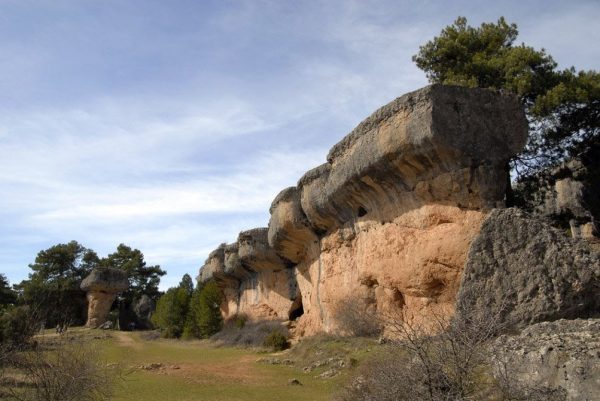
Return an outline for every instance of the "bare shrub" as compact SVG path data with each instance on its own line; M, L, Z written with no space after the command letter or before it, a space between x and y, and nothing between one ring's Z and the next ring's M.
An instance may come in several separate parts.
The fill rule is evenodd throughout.
M123 373L116 364L109 365L101 361L98 351L94 347L72 339L59 342L51 347L38 346L30 350L13 353L10 357L7 373L3 375L3 380L0 384L0 392L5 399L19 401L97 401L110 399L113 393L115 382Z
M567 395L566 390L561 387L555 388L546 387L543 383L528 383L520 379L524 376L521 368L512 364L505 360L501 360L492 355L492 374L496 381L495 389L499 400L516 401L562 401L567 399Z
M338 322L338 334L342 336L363 337L375 337L381 334L383 329L383 322L375 310L371 311L369 307L363 300L346 299L338 302L335 307L334 312L334 321Z
M276 331L286 338L290 337L288 330L281 321L275 320L254 321L245 319L242 327L237 318L232 318L225 322L222 330L211 337L211 339L223 345L250 347L262 347L266 339L272 332Z
M389 341L383 354L363 364L358 369L355 378L334 397L335 401L379 401L406 400L415 401L512 400L564 400L564 392L560 389L550 389L543 386L524 386L517 378L518 370L509 365L499 366L493 358L490 348L491 341L502 329L498 316L486 316L480 313L464 313L452 320L435 315L424 325L412 325L400 315L385 317L386 328L394 332L396 339Z

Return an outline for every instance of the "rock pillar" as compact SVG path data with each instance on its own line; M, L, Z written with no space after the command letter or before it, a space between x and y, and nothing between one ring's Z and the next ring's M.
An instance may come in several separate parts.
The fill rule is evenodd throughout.
M97 328L107 321L109 311L118 293L126 290L129 285L127 275L125 271L119 269L109 268L99 268L92 271L82 282L80 286L82 290L87 292L88 308L88 315L86 327L93 328Z

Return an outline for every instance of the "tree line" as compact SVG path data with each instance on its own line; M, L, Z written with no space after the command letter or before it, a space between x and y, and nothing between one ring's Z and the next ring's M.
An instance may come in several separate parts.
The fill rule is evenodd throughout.
M27 279L11 287L5 275L0 274L0 340L8 341L12 338L17 342L23 341L14 331L28 331L19 329L19 325L34 326L29 331L52 327L70 325L81 325L85 323L87 308L86 294L79 287L82 280L95 268L109 267L123 270L127 272L130 287L118 297L112 309L126 310L144 294L156 302L161 294L158 287L161 277L167 273L157 265L146 265L143 252L120 243L115 252L101 259L93 249L86 248L75 240L68 243L55 245L38 253L33 264L28 265L31 270Z
M170 288L158 301L155 312L152 317L152 323L161 330L162 336L166 338L182 338L186 339L197 338L207 338L219 331L222 327L223 321L220 308L222 300L222 294L214 281L194 287L192 278L186 273L177 287Z
M28 338L42 328L70 325L84 325L87 315L87 305L86 294L79 287L83 279L95 268L109 267L127 271L129 288L118 296L113 305L112 310L118 319L130 319L129 313L132 305L144 295L148 296L156 308L150 320L165 338L205 338L219 331L222 325L222 319L220 311L221 293L215 283L195 286L190 275L185 274L178 286L167 290L164 295L159 289L160 278L167 273L157 265L146 265L143 252L120 243L115 252L101 258L92 250L74 241L68 243L55 245L38 253L33 264L28 265L31 271L27 279L11 287L5 275L0 273L0 342L5 343L25 344Z

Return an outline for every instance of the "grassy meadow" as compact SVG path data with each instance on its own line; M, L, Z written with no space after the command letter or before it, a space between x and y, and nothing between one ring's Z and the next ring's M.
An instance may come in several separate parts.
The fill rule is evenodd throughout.
M125 378L118 383L115 400L120 401L142 400L147 401L243 401L309 401L330 400L333 393L345 380L352 369L351 365L366 356L369 351L368 344L347 344L343 340L319 339L301 343L295 349L274 354L262 350L227 347L219 347L208 341L146 340L139 332L108 332L91 340L98 343L102 355L108 363L118 363L126 370ZM306 373L302 368L318 359L326 360L333 355L340 355L351 362L334 377L322 378L316 376L327 370L329 366L318 366ZM281 359L294 358L294 365L263 363L259 359ZM300 380L301 385L289 385L290 379Z

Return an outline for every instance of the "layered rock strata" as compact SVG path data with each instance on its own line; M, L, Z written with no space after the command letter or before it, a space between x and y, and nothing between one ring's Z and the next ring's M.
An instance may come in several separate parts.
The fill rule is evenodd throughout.
M91 328L97 328L107 321L109 311L118 293L122 292L128 289L129 285L127 274L124 270L110 268L96 268L81 282L80 287L86 294L88 302L88 314L87 321L85 326Z
M467 252L489 210L503 206L507 180L506 164L509 158L521 150L526 140L527 125L521 105L514 96L486 90L434 85L403 96L378 110L330 150L326 163L306 173L296 186L283 190L271 204L269 228L260 230L261 241L248 241L243 232L235 245L223 245L210 255L200 272L199 281L214 279L220 284L226 299L222 308L225 317L241 312L257 316L256 309L274 311L264 317L294 318L299 315L297 335L309 335L320 331L343 333L355 316L399 314L405 319L423 320L435 313L452 314ZM241 266L235 268L226 263L226 248Z
M239 314L243 314L252 319L275 319L288 320L301 305L295 278L295 269L269 246L267 238L267 228L259 228L241 232L236 243L228 244L223 244L210 254L201 270L197 279L201 284L213 279L217 282L223 293L222 313L226 318Z

